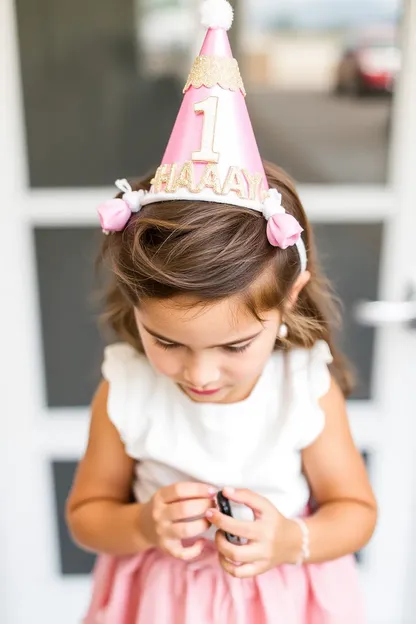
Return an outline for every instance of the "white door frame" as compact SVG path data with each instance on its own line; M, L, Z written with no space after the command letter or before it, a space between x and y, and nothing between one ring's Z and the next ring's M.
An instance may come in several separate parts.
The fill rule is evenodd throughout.
M3 329L1 380L3 434L0 438L0 490L3 503L0 515L0 577L8 592L2 592L0 603L0 622L7 624L28 624L42 606L43 624L67 624L79 621L81 604L89 592L89 580L82 578L60 578L58 570L58 547L49 459L72 459L82 454L88 426L88 409L47 410L44 388L39 309L37 296L34 254L31 232L33 225L96 225L94 205L111 194L113 189L29 190L23 109L13 0L0 0L0 186L2 190L0 264L3 268L0 313L0 325ZM410 554L412 530L411 501L412 472L415 468L410 441L415 433L409 408L412 404L412 367L397 374L397 362L415 362L416 338L400 328L387 328L377 332L376 349L375 402L353 402L350 407L353 432L359 444L375 451L375 486L382 492L395 490L398 499L381 499L382 516L376 537L368 553L371 593L380 595L380 612L370 624L411 624L414 611L409 611L407 620L403 605L407 595L409 608L415 607L411 582L402 563ZM415 191L416 143L416 2L406 0L407 19L403 42L407 51L396 103L390 187L372 186L358 187L302 186L299 192L314 222L385 221L386 237L380 296L400 300L412 266L415 271L412 232L416 231ZM391 573L396 577L395 592L387 581ZM416 549L414 545L410 561L416 562ZM390 540L393 548L385 550Z
M386 372L394 379L397 387L407 388L407 395L394 402L394 391L390 395L390 408L398 417L390 420L390 430L385 433L397 442L388 446L390 457L386 457L385 478L394 478L387 467L390 461L393 468L400 460L409 472L409 478L402 484L398 478L396 484L396 499L390 501L391 527L395 528L389 536L393 548L401 548L404 558L407 552L408 563L403 579L402 612L403 624L411 624L415 621L416 605L416 534L415 521L416 499L416 414L414 394L416 379L416 331L409 332L399 327L383 336L385 352L389 353L389 368ZM403 76L396 95L397 104L394 110L394 122L395 136L390 155L391 182L396 194L398 204L405 217L392 223L386 243L387 249L392 251L391 255L394 260L389 267L384 267L385 282L383 286L384 295L398 301L403 300L405 290L411 281L416 282L416 261L415 246L416 224L416 13L416 1L405 0L403 29L401 34L403 53ZM413 362L413 366L403 367L398 374L395 362ZM404 458L398 442L400 438L408 441ZM379 389L383 384L383 379L379 378ZM408 537L400 541L400 536ZM406 407L409 412L405 417Z

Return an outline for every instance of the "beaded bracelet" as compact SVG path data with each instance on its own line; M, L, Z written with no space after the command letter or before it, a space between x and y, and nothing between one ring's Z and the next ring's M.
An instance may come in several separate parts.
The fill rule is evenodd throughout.
M293 521L300 527L302 534L302 545L301 552L298 559L296 563L299 566L306 562L310 557L310 534L309 529L306 523L302 519L298 518L293 518Z

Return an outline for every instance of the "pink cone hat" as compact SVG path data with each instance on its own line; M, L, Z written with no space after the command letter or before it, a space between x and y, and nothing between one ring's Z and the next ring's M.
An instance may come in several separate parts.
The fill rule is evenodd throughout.
M195 61L184 90L184 98L163 158L150 191L143 204L178 198L225 202L260 210L268 190L267 181L245 101L245 92L237 61L233 57L227 33L233 21L233 11L227 0L205 0L202 6L202 22L208 29L199 55Z
M245 91L237 61L233 57L227 33L233 22L233 9L227 0L204 0L202 7L202 22L207 31L199 56L195 60L184 89L184 97L160 166L157 170L149 191L139 198L140 207L152 203L179 199L183 200L220 202L250 208L263 214L267 221L267 236L271 245L285 249L296 244L299 252L302 270L306 270L307 260L305 247L301 237L302 228L293 216L286 213L281 203L281 196L276 189L269 189L262 162L245 101ZM111 226L113 219L120 230L119 206L99 207L100 218L102 222L110 223L106 231L116 231ZM126 188L125 201L129 198L127 181L122 181ZM132 214L126 210L126 220Z

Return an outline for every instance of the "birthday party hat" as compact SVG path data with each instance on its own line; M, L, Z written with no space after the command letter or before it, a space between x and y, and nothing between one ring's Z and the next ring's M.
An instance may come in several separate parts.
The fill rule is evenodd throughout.
M184 89L184 97L164 155L143 204L175 199L188 199L229 203L260 210L268 190L267 181L245 101L245 91L237 60L233 57L227 33L233 22L233 9L227 0L205 0L202 6L202 23L208 29L199 55L194 62Z
M121 199L109 200L98 208L101 224L105 233L123 230L133 212L138 212L142 206L158 202L182 200L217 202L235 205L255 210L263 214L267 222L267 238L271 244L284 249L293 245L297 246L303 271L306 267L306 252L301 236L302 229L294 217L286 212L281 203L282 198L277 189L269 189L267 180L245 101L246 94L237 61L233 56L227 33L233 22L233 10L228 0L204 0L202 7L202 23L207 29L200 53L194 62L184 89L184 97L161 163L151 183L149 191L133 191L127 180L117 180L116 185L124 193Z

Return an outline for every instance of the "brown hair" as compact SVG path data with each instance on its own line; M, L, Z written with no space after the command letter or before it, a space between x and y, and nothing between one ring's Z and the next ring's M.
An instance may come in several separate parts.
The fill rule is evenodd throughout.
M143 351L134 316L134 309L145 297L164 299L180 295L190 295L194 299L205 303L240 294L254 316L261 319L261 312L282 306L300 272L300 263L296 246L284 250L271 246L267 241L264 217L255 211L227 204L179 200L150 204L132 217L124 231L105 238L98 260L99 266L108 266L110 270L110 283L106 291L104 321L118 337ZM351 391L351 378L345 359L337 350L333 342L332 331L339 318L338 308L328 283L321 273L317 260L312 230L292 181L284 171L272 164L264 162L266 175L271 188L277 188L282 195L282 202L287 212L293 215L304 229L302 236L308 252L308 269L312 275L292 309L284 312L289 331L288 339L284 341L277 340L275 349L289 349L296 346L311 348L320 338L328 343L334 356L332 371L346 396ZM134 190L149 190L151 177L130 183ZM257 280L264 274L269 279ZM253 289L254 282L261 285Z

